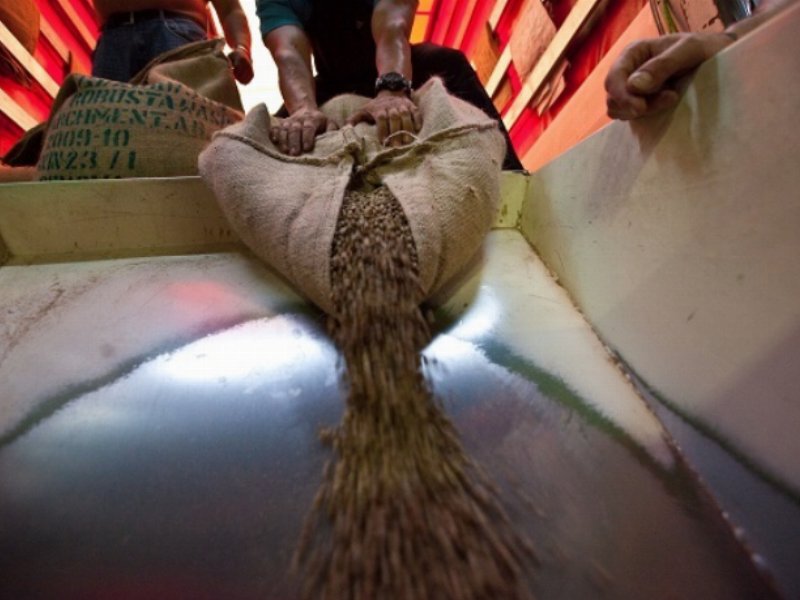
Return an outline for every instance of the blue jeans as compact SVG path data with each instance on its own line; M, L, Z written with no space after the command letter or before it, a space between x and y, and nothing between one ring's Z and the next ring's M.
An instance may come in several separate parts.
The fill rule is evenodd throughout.
M206 39L206 30L192 19L174 16L161 15L154 18L133 22L120 23L113 21L104 25L97 42L92 58L92 76L127 82L155 57L165 52L196 41Z

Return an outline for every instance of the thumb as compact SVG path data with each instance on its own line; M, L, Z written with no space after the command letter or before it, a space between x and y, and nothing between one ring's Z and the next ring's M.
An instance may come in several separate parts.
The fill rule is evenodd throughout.
M650 94L659 91L667 80L684 74L696 67L708 58L703 44L705 40L698 40L691 37L686 37L669 47L646 62L628 77L628 87L633 93Z
M657 89L656 80L650 72L646 68L642 67L628 77L627 86L630 91L635 93L646 94L650 93Z

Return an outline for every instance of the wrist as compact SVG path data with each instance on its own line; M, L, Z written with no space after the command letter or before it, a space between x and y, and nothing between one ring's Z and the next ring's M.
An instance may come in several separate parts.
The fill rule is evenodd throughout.
M312 112L317 112L319 109L316 103L308 102L301 102L288 109L290 115L301 113Z
M392 71L380 75L375 82L375 92L376 96L382 92L387 91L401 94L407 97L410 96L412 85L411 81L402 74L397 72Z
M389 97L408 98L409 94L403 90L399 91L385 90L379 90L375 95L376 98L383 97Z

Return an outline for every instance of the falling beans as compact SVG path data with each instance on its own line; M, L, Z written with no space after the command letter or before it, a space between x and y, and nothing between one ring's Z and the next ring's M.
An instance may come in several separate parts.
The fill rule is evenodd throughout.
M423 377L421 351L430 340L429 317L418 307L422 298L418 259L411 230L399 203L384 186L370 191L348 190L344 198L332 246L330 272L334 313L329 319L329 329L345 360L346 409L341 424L320 437L334 449L333 465L326 470L294 559L303 578L303 597L336 600L387 598L475 600L488 598L517 600L531 598L526 577L533 559L530 543L514 531L500 504L496 489L464 452L454 427L431 394Z

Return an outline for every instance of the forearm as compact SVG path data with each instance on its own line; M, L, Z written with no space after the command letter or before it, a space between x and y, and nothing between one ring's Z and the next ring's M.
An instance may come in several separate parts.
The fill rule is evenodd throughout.
M251 37L246 16L241 8L237 8L228 13L221 21L221 24L226 41L229 46L234 49L238 47L245 48L249 54L251 47Z
M212 0L212 4L220 22L226 42L232 48L236 50L237 46L245 48L249 54L251 47L251 37L248 22L245 14L238 0Z
M279 86L286 108L291 115L302 109L317 109L314 79L311 70L310 64L306 63L300 55L289 55L274 59L278 68Z
M286 25L271 31L264 36L263 41L270 52L278 69L279 87L287 109L291 115L302 109L317 109L314 80L311 65L311 44L303 30L293 25Z
M372 29L376 47L376 67L379 74L394 72L400 73L409 80L412 78L411 52L409 39L417 2L405 0L383 0L377 4L373 13L372 22Z
M797 0L764 0L754 14L748 18L740 21L726 28L726 33L732 33L737 38L742 36L757 28L776 14L781 11L797 3Z

